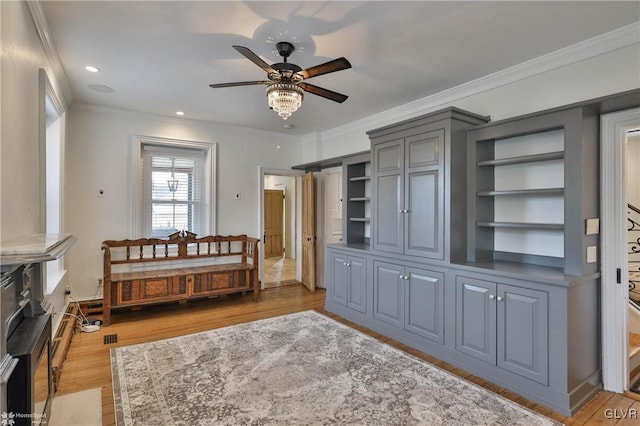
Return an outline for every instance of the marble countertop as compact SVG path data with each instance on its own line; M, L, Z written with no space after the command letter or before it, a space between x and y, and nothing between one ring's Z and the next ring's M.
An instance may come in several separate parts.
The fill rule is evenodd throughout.
M7 264L26 263L35 262L42 262L56 259L63 255L77 239L70 234L32 234L1 242L0 243L0 264Z

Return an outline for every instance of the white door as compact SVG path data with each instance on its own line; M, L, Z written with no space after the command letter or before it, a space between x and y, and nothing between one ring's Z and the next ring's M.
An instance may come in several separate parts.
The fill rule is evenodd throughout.
M628 329L627 325L628 303L628 269L626 235L626 214L627 210L626 181L626 145L629 132L640 128L640 108L603 115L601 119L601 203L600 208L601 212L602 326L603 381L604 389L622 393L629 388L628 355Z

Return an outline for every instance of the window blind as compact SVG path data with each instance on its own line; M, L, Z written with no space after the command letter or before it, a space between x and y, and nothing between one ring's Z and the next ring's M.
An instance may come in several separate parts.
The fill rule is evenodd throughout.
M206 220L207 205L209 204L205 170L206 151L192 148L170 147L144 144L142 151L143 227L146 236L164 238L177 231L186 230L203 236L208 232Z

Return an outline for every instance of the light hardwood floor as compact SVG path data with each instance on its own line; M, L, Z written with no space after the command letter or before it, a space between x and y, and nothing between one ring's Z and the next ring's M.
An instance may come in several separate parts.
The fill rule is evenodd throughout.
M109 351L111 347L122 346L167 338L311 309L316 310L453 373L563 423L574 425L599 425L603 424L630 425L640 425L639 419L621 419L623 413L630 413L629 409L635 409L640 417L640 401L627 396L602 391L586 406L572 417L568 418L510 392L439 360L327 312L323 310L325 294L321 289L312 294L301 285L268 289L262 292L258 302L254 302L251 295L223 297L173 306L169 305L132 312L119 312L114 315L112 325L92 334L83 333L74 335L61 378L57 395L65 394L98 387L102 388L103 425L114 425L114 414ZM104 344L104 335L117 334L118 342L113 344Z
M296 260L294 259L283 257L269 258L264 260L264 288L271 288L283 285L288 285L298 283L295 281L296 275Z

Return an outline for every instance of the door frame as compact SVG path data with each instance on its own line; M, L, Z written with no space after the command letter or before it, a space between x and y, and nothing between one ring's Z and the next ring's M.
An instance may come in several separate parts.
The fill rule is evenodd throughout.
M304 172L300 170L267 168L267 167L258 166L259 172L259 224L260 236L264 236L264 177L270 175L296 177L295 211L296 235L295 237L296 245L295 251L296 255L296 280L300 282L301 276L301 221L300 219L301 211L301 178ZM264 250L259 250L259 278L261 282L261 288L264 289Z
M601 116L601 143L600 150L601 166L600 186L601 232L601 266L602 300L602 371L603 385L605 390L621 393L629 389L627 317L628 313L628 276L627 253L621 241L626 241L626 132L640 127L640 108L634 108ZM616 283L616 269L621 268L621 284Z

